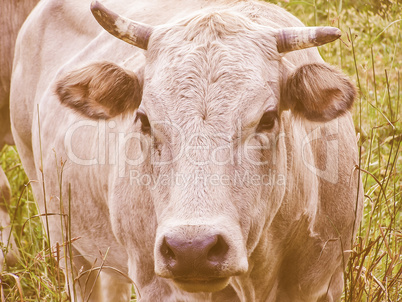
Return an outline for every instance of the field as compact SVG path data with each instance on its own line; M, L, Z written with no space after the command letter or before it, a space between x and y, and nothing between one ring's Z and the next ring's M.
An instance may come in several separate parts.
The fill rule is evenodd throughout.
M353 111L356 130L359 137L360 162L356 168L360 173L364 189L364 217L358 231L358 236L345 271L345 284L343 301L387 301L391 302L402 301L402 154L401 150L402 134L401 115L402 107L401 92L402 42L402 10L400 0L345 0L335 0L275 1L271 2L286 8L307 25L335 26L341 29L343 34L339 41L320 47L321 54L325 60L343 70L354 82L359 92ZM11 227L20 253L20 260L15 266L6 268L0 275L0 301L66 301L63 273L53 263L63 261L50 251L43 226L40 221L29 183L19 159L15 146L7 146L0 152L0 161L12 187L12 204L9 210L12 221ZM8 247L1 244L1 248L6 251Z

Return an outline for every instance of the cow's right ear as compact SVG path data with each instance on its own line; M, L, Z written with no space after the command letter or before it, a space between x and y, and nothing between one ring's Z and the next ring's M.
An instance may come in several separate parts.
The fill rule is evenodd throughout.
M91 64L87 66L71 72L64 76L57 82L56 89L57 94L61 103L73 109L77 112L87 117L94 119L102 118L106 119L111 118L120 114L132 112L137 109L140 104L142 96L142 88L135 74L120 67L113 63L105 62Z
M323 122L331 120L343 114L351 108L356 94L356 90L354 86L345 75L330 65L323 63L313 63L300 66L291 72L284 70L285 79L281 86L281 110L291 109L293 113L313 121L319 121Z

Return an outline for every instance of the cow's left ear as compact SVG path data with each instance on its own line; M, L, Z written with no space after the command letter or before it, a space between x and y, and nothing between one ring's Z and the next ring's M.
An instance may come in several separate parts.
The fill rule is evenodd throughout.
M94 119L102 118L106 119L111 118L120 114L132 112L137 109L140 104L142 96L142 88L136 75L132 72L126 70L113 63L107 62L100 62L98 63L93 63L87 66L71 72L59 79L56 86L56 92L59 97L60 102L85 116Z
M356 89L347 77L330 65L323 63L313 63L298 67L288 75L281 86L281 110L291 109L295 114L301 115L310 120L315 121L328 121L341 115L352 107L356 93Z

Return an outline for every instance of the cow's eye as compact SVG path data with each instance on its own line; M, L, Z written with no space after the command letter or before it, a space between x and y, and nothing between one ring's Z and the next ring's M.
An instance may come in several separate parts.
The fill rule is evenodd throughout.
M274 127L276 122L278 118L278 114L277 111L267 111L269 112L265 112L261 119L257 128L257 131L266 131L270 130Z
M141 124L141 130L144 132L149 133L151 128L149 120L146 114L142 112L138 111L137 112L136 120L140 120Z

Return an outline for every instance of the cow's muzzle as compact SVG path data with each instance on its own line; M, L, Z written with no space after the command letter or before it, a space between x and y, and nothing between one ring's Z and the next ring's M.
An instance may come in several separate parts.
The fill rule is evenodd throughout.
M167 233L161 237L159 245L156 248L156 273L162 277L172 279L177 286L182 289L189 292L211 292L220 290L226 287L229 283L230 277L244 273L247 269L247 260L244 261L244 257L240 257L238 249L227 236L221 233L202 230L202 227L192 226L178 227L175 231Z

